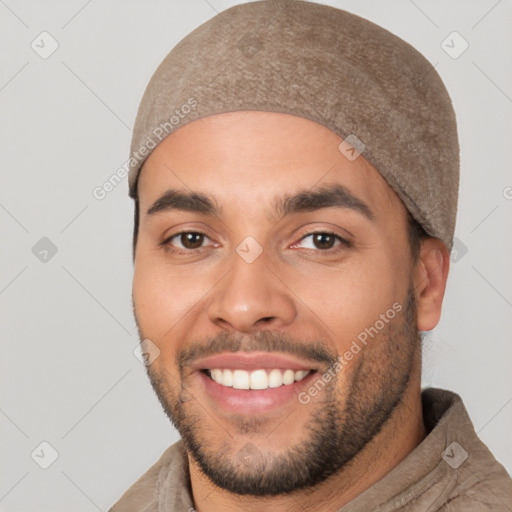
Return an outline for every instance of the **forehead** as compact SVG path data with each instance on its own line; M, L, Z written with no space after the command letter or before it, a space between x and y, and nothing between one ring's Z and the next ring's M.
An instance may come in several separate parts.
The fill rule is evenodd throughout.
M278 198L299 190L313 189L334 184L341 185L372 209L377 215L404 214L405 209L400 199L373 166L361 155L353 160L354 153L346 154L342 138L321 124L293 115L267 112L243 111L209 116L189 123L171 134L157 146L144 165L139 178L138 193L143 213L168 189L202 193L213 197L218 207L241 206L248 212L275 205Z

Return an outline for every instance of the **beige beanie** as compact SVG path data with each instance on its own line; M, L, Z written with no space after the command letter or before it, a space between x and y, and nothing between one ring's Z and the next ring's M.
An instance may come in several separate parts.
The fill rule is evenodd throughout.
M459 178L459 152L455 115L448 93L434 67L410 45L374 23L334 7L294 0L270 0L242 4L229 8L200 26L178 43L165 58L150 80L138 110L131 146L129 182L130 197L136 197L137 178L143 164L154 148L168 135L186 124L203 117L226 112L248 110L288 113L318 122L337 134L373 164L427 233L442 240L451 251L456 218Z

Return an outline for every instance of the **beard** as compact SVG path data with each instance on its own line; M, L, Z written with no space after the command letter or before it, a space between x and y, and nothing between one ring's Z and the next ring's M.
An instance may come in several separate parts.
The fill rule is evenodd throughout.
M249 441L237 449L229 443L234 439L227 431L219 446L213 447L212 441L223 434L221 425L214 421L207 425L208 413L205 407L198 404L187 385L187 366L193 359L226 351L251 350L291 353L333 368L338 360L338 354L331 350L325 342L300 343L296 340L268 330L243 338L224 332L204 344L187 347L177 353L179 379L166 368L157 371L154 364L146 368L153 388L165 412L180 434L186 449L205 475L217 486L235 494L254 496L275 496L313 487L345 469L356 455L375 437L390 418L406 392L421 341L416 326L416 306L414 290L411 282L405 305L354 357L350 377L343 389L339 390L337 375L327 383L315 401L315 408L304 428L305 439L279 454L266 453ZM260 433L266 421L262 418L233 415L232 424L241 435ZM139 328L140 340L145 339Z

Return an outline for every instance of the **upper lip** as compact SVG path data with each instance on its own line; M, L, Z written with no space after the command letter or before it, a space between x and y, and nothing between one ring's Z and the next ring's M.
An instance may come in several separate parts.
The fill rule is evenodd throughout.
M216 355L198 359L190 366L194 370L217 369L240 369L250 371L261 369L274 369L276 368L289 369L296 371L303 370L316 370L315 365L294 357L277 353L261 352L227 352Z

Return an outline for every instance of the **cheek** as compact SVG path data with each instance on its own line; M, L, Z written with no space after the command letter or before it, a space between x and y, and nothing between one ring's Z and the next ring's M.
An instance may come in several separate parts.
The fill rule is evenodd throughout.
M143 339L148 339L155 343L159 350L159 356L152 364L153 371L159 374L168 371L175 377L165 379L171 387L177 378L176 355L181 340L186 338L185 333L192 333L193 327L190 323L194 309L204 294L194 286L186 272L180 272L158 262L154 259L149 259L140 258L136 264L133 282L133 299L137 316L138 328Z
M150 339L161 340L169 336L171 330L176 329L181 321L197 304L205 293L206 279L200 279L204 286L199 286L199 281L191 276L190 270L185 271L177 266L173 268L165 263L161 258L145 257L142 252L137 258L134 272L133 285L133 298L140 328L145 337Z
M351 259L349 264L336 267L320 267L307 274L295 276L293 290L305 305L304 314L319 325L326 333L335 345L336 351L341 354L350 347L351 343L367 328L381 325L381 315L386 315L395 303L402 304L408 289L408 272L407 261L391 251L387 254L385 250L372 255L366 254L358 258Z

